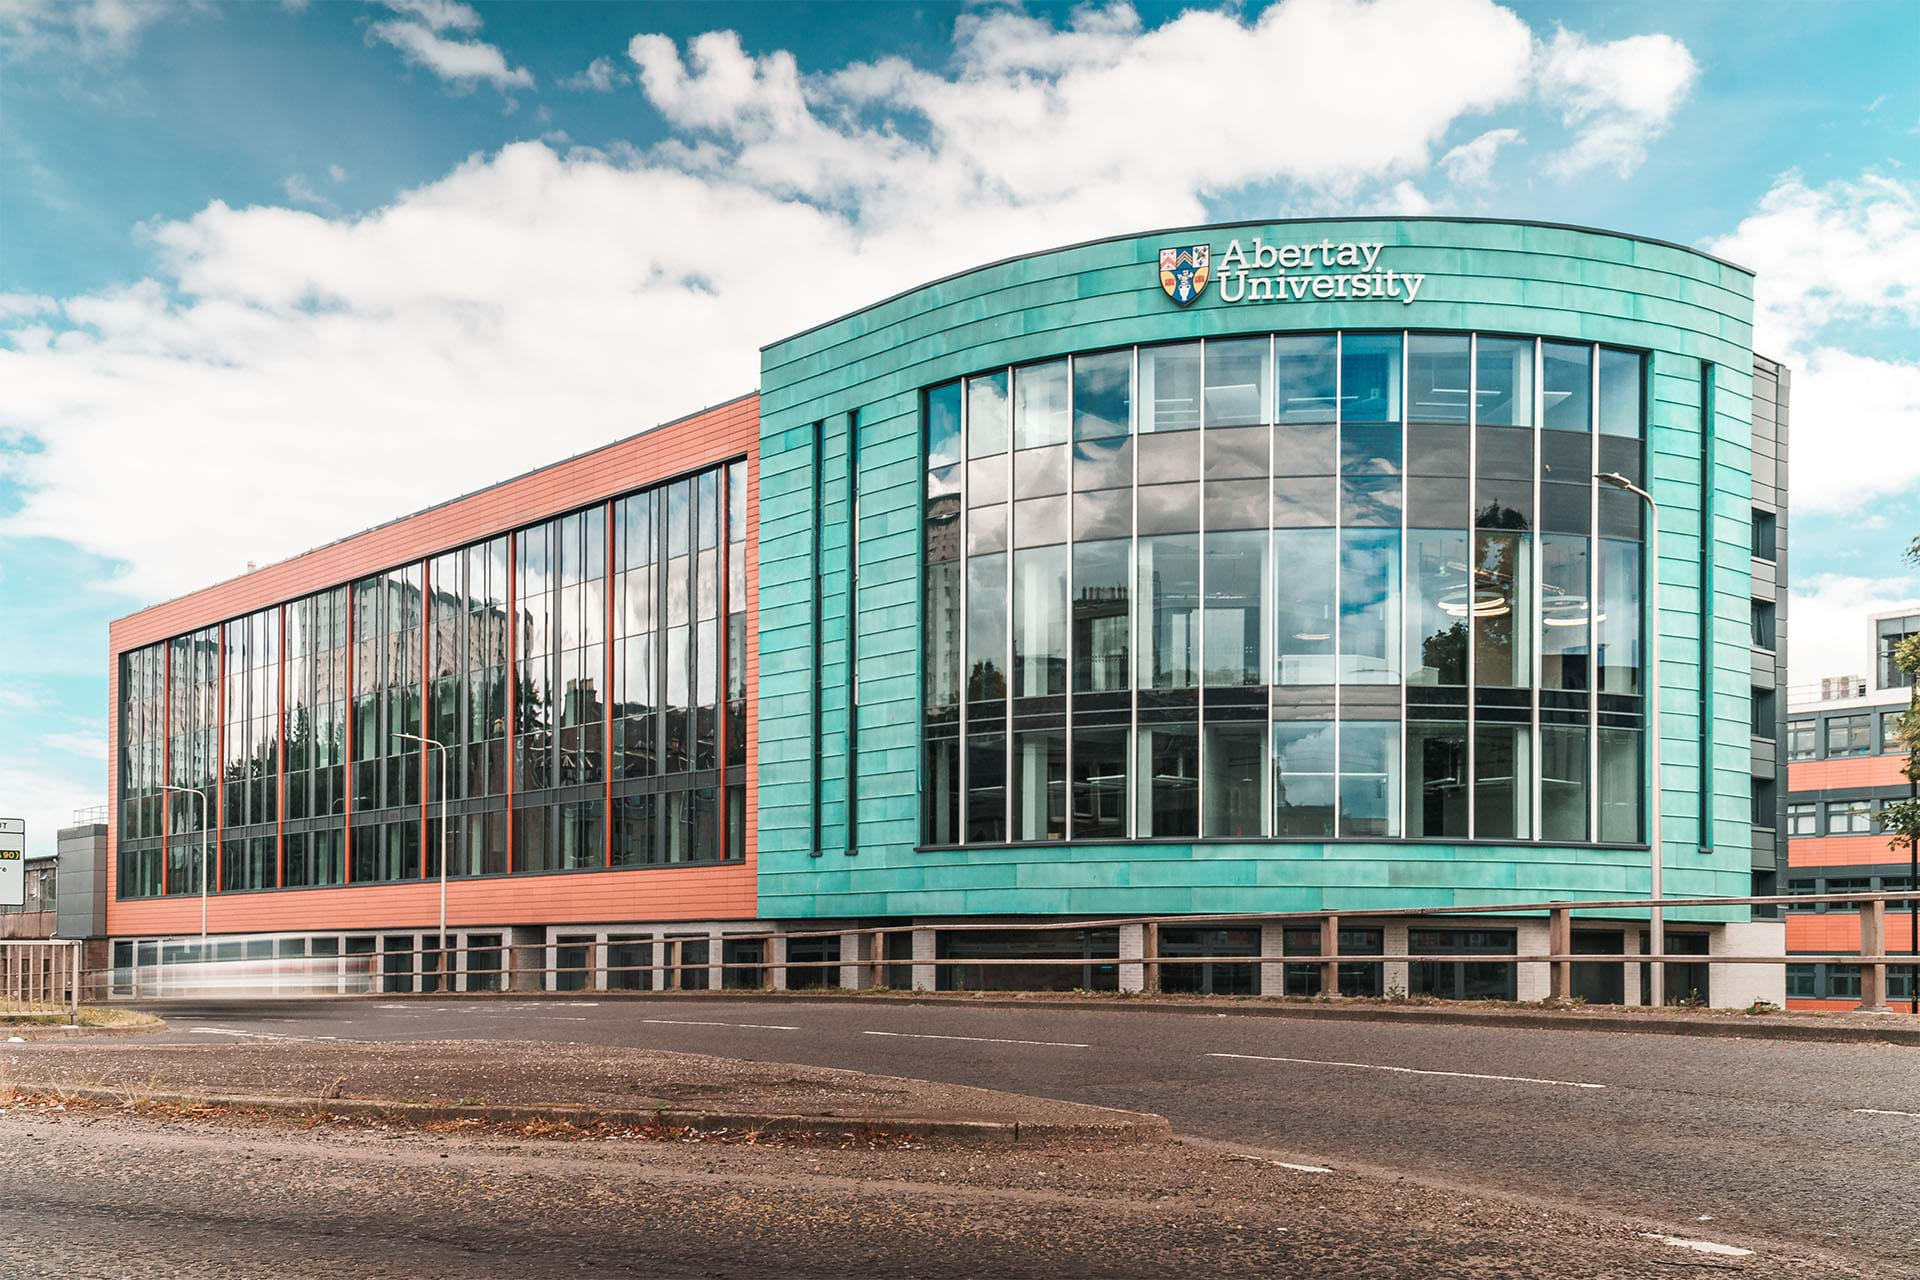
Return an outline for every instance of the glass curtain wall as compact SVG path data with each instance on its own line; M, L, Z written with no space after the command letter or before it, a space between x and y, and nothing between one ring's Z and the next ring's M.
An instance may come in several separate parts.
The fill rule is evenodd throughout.
M424 875L437 877L442 844L441 775L444 766L447 828L445 836L449 876L495 875L507 871L506 677L508 546L504 536L435 557L428 564L428 661L430 673L426 736L444 745L444 751L429 751L425 793L427 816L422 852Z
M1096 353L984 373L927 391L925 842L931 845L1065 839L1401 838L1637 842L1642 839L1641 538L1637 510L1595 490L1598 469L1643 476L1644 357L1637 353L1494 334L1345 333L1223 339Z
M449 875L501 875L510 869L529 873L744 859L747 844L748 470L739 460L121 656L120 897L197 892L201 817L191 797L163 809L162 784L208 788L224 870L210 891L317 887L438 877L441 757L402 735L417 734L446 745ZM1065 682L1065 636L1051 643L1058 682ZM1066 628L1063 592L1051 625Z
M607 537L605 507L592 507L522 530L517 536L517 719L517 780L513 812L514 871L534 873L605 866L603 757L606 608L605 573Z
M157 644L122 655L119 675L120 727L118 867L118 895L124 898L159 896L161 890L164 835L162 827L165 747L166 645Z
M215 625L168 641L167 694L168 736L168 786L197 790L205 801L177 793L167 797L168 829L164 892L168 894L197 894L202 891L202 834L218 821L219 658L220 628ZM210 891L218 887L209 865L206 884Z
M279 874L280 692L280 609L275 606L226 623L224 629L224 738L222 768L222 851L219 887L228 890L252 890L277 887Z
M421 745L400 735L422 733L422 564L416 563L358 580L352 586L352 826L350 835L351 881L358 883L419 879L421 873L420 843Z
M318 887L345 882L347 675L347 589L333 588L286 605L286 661L285 702L286 746L283 797L286 824L283 883L288 887Z
M613 702L614 734L610 860L615 867L723 861L745 856L745 467L736 465L712 469L612 503ZM723 763L726 767L726 823L721 814ZM595 803L583 795L576 815Z

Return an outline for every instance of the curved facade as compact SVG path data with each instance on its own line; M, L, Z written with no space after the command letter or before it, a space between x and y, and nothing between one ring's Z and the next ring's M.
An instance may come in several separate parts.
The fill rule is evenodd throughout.
M766 348L762 376L760 910L764 917L1043 915L1372 909L1643 893L1648 885L1650 599L1659 576L1665 857L1669 895L1749 892L1749 430L1751 277L1741 269L1675 246L1559 226L1418 219L1245 224L1114 239L998 263L928 285ZM1662 512L1655 557L1638 498L1595 479L1609 472L1650 489Z

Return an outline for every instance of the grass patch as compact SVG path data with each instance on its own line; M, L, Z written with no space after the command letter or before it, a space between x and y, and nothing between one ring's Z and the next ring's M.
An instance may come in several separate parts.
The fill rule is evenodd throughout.
M113 1007L83 1006L80 1011L78 1026L90 1028L128 1028L158 1026L163 1021L154 1015L134 1010ZM72 1025L64 1012L0 1012L0 1027L36 1027Z

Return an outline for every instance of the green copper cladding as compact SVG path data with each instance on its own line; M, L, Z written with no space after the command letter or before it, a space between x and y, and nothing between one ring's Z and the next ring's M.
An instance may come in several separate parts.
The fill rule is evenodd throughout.
M1677 246L1566 226L1442 219L1352 219L1185 228L1117 238L1011 259L926 285L766 347L762 356L762 470L760 511L759 912L771 918L1338 910L1637 895L1649 884L1645 848L1384 841L1004 845L920 851L921 575L924 470L919 395L926 387L987 369L1113 346L1250 333L1374 329L1509 333L1614 345L1648 351L1648 476L1663 517L1657 553L1666 890L1672 897L1749 892L1749 542L1752 277L1742 269ZM1367 293L1381 293L1382 271L1399 277L1389 297L1315 296L1336 287L1279 283L1276 300L1256 299L1227 253L1237 239L1249 254L1256 237L1271 246L1382 245ZM1211 279L1186 306L1161 287L1161 249L1209 245ZM1306 277L1365 268L1295 260L1253 272ZM1712 366L1711 422L1703 422L1703 369ZM1690 919L1745 919L1745 909L1691 913ZM849 656L860 674L857 700L848 688ZM1703 555L1702 509L1715 513ZM1702 474L1710 474L1714 500L1703 504Z

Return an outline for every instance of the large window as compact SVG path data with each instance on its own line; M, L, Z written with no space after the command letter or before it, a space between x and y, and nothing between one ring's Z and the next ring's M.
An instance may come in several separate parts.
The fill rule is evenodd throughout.
M741 860L747 844L747 467L737 461L297 599L121 657L121 897L198 893L203 833L211 824L209 889L228 892L417 880L438 875L442 848L455 877ZM164 795L162 782L207 796L205 818L196 795Z
M1639 505L1598 491L1595 473L1617 470L1644 482L1646 363L1639 353L1519 336L1378 332L1238 337L1106 351L981 372L925 392L923 839L929 846L1071 839L1486 839L1640 843L1646 830L1644 533Z
M1835 757L1872 754L1874 750L1872 729L1873 719L1871 712L1830 716L1826 721L1826 753L1828 757Z

